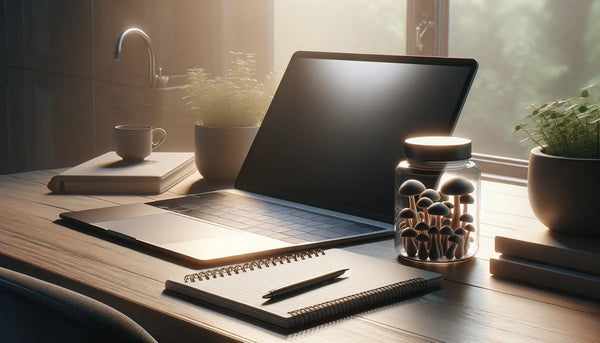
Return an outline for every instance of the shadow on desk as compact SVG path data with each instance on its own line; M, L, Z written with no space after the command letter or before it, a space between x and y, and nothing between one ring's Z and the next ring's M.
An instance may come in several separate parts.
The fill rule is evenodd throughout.
M183 187L180 191L184 191L185 194L194 194L215 191L229 188L233 188L235 186L231 183L225 182L213 182L203 178L191 184L187 188Z
M476 267L476 258L472 258L461 262L444 264L428 263L421 263L417 261L410 261L398 256L397 260L401 264L442 274L444 279L457 280L464 280L468 279L468 276L474 272Z

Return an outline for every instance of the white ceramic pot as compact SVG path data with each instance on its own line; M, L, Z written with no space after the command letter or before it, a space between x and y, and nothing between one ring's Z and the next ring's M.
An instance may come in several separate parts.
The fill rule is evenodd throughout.
M197 169L204 178L210 181L223 182L234 182L239 172L258 130L259 126L245 127L210 127L199 125L195 125L195 160Z
M540 146L531 150L529 159L528 182L528 191L530 204L537 218L550 229L554 231L567 234L588 235L600 235L600 226L597 221L600 213L600 159L588 159L557 157L543 153Z

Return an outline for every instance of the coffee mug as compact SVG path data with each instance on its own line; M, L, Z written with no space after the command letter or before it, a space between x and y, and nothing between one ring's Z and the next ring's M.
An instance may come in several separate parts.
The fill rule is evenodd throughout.
M125 160L140 161L146 158L155 149L159 146L166 140L167 134L165 130L161 128L153 128L149 125L115 125L116 153Z

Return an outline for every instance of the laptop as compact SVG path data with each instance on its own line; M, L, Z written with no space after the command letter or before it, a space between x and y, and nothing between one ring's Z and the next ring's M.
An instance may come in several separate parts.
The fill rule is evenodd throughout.
M408 137L426 135L447 135L452 133L477 69L477 62L471 59L353 54L318 52L296 52L291 58L235 183L234 188L145 203L63 213L59 216L67 223L155 252L178 261L200 266L229 263L296 250L336 246L393 235L394 195L394 167L404 156L403 140Z

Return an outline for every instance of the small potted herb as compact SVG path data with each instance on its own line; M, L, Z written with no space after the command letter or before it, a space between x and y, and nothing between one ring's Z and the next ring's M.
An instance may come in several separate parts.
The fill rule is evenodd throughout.
M529 160L528 183L529 200L533 210L539 220L553 231L572 234L600 235L600 229L595 223L595 215L598 209L596 196L600 190L600 119L598 85L593 85L580 90L580 95L550 102L543 105L530 105L532 111L525 118L525 122L516 126L515 131L525 133L526 137L523 141L532 141L539 145L531 150Z
M230 182L235 180L265 114L272 99L276 85L275 79L272 73L266 75L262 80L258 80L256 73L256 60L254 54L232 52L230 65L225 75L212 77L202 67L188 70L189 84L186 88L186 93L183 99L195 115L197 120L195 127L195 143L196 165L200 173L207 179L222 182Z

